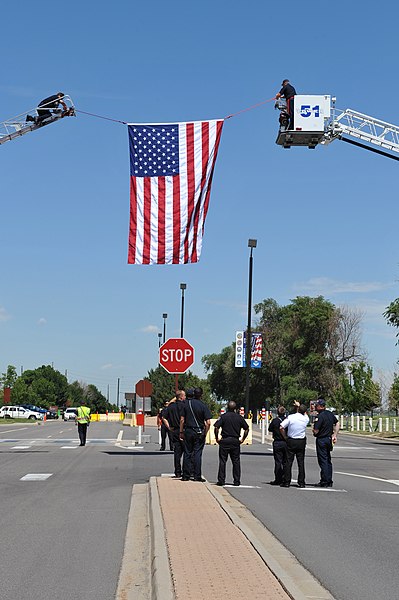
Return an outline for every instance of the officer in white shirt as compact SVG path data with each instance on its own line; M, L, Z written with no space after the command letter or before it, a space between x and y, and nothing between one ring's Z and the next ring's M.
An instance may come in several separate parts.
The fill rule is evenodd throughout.
M284 471L281 487L290 487L292 472L292 466L295 455L296 456L298 468L298 487L305 488L305 465L304 465L306 441L306 428L309 422L309 418L307 415L307 409L305 405L301 404L298 408L298 412L290 415L281 423L280 428L281 435L287 441L287 460Z

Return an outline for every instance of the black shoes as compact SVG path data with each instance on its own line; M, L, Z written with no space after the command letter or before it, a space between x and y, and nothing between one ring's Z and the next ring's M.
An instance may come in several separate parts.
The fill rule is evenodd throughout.
M206 480L204 478L200 477L198 478L194 478L194 481L199 482L206 482Z
M333 483L331 481L330 483L324 482L320 482L316 484L315 483L314 487L323 488L331 488L333 487Z
M216 484L218 486L222 487L226 484L218 481Z
M235 482L234 481L233 486L238 487L240 486L240 483L239 482Z
M274 481L270 481L269 484L270 485L275 486L279 486L281 485L280 482L279 482L275 480Z
M299 484L298 483L298 488L304 488L307 486L303 483Z
M290 484L288 483L282 483L281 482L280 487L287 488L291 487L290 486Z
M184 477L184 475L181 479L181 481L190 481L190 478L188 477Z

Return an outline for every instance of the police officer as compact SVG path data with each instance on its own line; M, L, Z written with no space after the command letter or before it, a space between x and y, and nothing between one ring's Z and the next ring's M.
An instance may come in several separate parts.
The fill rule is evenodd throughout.
M180 438L184 443L183 472L182 477L182 481L189 481L192 473L194 481L205 482L201 475L202 461L202 454L205 443L206 436L210 426L211 414L209 408L201 401L202 392L201 388L191 389L186 390L186 399L183 403L183 410L180 419Z
M227 412L219 417L215 423L214 428L216 443L219 444L219 464L217 485L221 486L225 486L226 464L229 455L232 461L233 481L234 486L239 486L241 477L240 454L240 446L245 440L249 432L249 426L243 417L236 412L237 405L235 401L229 401L227 407ZM241 430L245 430L242 439L240 439ZM221 439L219 439L219 429L221 429Z
M332 475L333 471L331 457L331 452L333 445L336 441L340 426L338 420L332 412L326 410L326 403L324 399L318 399L316 403L316 409L318 414L313 426L313 434L316 438L316 449L318 462L320 469L320 481L316 487L333 487Z
M182 414L183 406L183 402L187 396L183 390L178 390L176 393L176 401L169 403L166 409L162 410L162 420L169 433L173 445L174 457L174 474L175 478L181 478L182 475L181 460L184 450L184 444L182 440L180 440L180 418Z
M283 474L287 459L287 444L280 431L280 427L283 420L284 420L286 411L284 406L278 406L277 415L271 422L267 430L273 435L273 453L275 466L274 467L274 480L270 481L270 485L280 485L283 480Z
M171 401L165 401L164 405L159 411L157 417L158 430L160 430L161 440L160 451L166 451L166 439L168 436L169 444L169 448L172 452L173 448L173 444L170 433L165 424L163 420L163 416L170 402Z
M81 400L81 405L77 409L77 414L75 418L75 422L77 423L80 442L80 446L85 446L86 442L87 431L90 421L90 408L86 406L85 400Z

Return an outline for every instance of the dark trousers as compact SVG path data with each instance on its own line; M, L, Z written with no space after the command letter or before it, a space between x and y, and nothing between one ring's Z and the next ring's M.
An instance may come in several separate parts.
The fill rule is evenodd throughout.
M332 475L333 471L331 457L331 437L324 437L320 438L316 438L316 447L318 463L320 468L320 483L327 484L333 484Z
M292 473L292 467L295 456L296 457L298 468L298 480L297 478L298 485L305 485L305 467L304 463L306 442L306 438L301 439L289 438L287 440L287 462L284 471L283 480L284 478L284 483L289 484L291 483Z
M86 444L86 440L88 424L86 423L78 423L78 433L81 445L85 445Z
M173 443L172 439L171 434L165 425L162 422L161 429L161 449L164 450L166 449L166 437L168 437L169 443L169 449L173 451Z
M174 473L176 477L181 477L182 473L182 468L181 464L184 451L184 442L180 440L180 436L179 427L175 430L171 431L171 440L173 444L174 458Z
M286 99L287 109L287 111L290 117L289 125L288 128L293 130L294 126L294 95L290 98Z
M226 465L228 457L230 456L232 463L233 481L235 485L240 485L241 472L240 461L240 443L237 438L229 437L227 438L222 438L219 443L219 459L218 478L218 482L224 485L226 477Z
M184 433L184 446L183 469L183 478L190 478L193 473L195 479L201 478L202 454L205 443L205 436L199 436L194 430L187 428Z
M287 443L283 440L274 440L273 443L273 453L275 466L274 467L274 481L277 483L283 483L283 478L284 470L287 460Z

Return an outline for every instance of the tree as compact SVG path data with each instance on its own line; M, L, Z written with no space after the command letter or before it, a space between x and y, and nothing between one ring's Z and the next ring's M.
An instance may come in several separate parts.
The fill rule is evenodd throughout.
M371 367L362 361L358 363L353 363L350 367L353 381L351 399L351 405L345 407L351 412L361 412L373 410L373 409L381 405L380 385L373 380L373 372Z
M395 299L386 309L383 315L386 319L389 325L391 325L399 329L399 298ZM399 338L399 332L395 335ZM399 339L397 343L399 345Z
M389 408L396 411L396 415L398 416L399 410L399 375L396 373L394 373L394 378L388 394Z
M66 377L48 365L44 365L36 369L26 371L16 380L11 393L11 398L14 403L33 404L47 408L52 405L64 405L68 396L68 383Z
M157 369L151 369L146 378L153 384L152 407L152 413L156 414L163 405L165 401L169 400L175 396L175 376L166 372L162 366L158 365ZM203 388L203 400L214 414L217 410L217 404L211 394L210 386L207 380L202 379L195 375L190 371L178 376L178 384L180 389L184 389L199 387Z
M3 373L0 377L0 387L2 388L7 387L12 388L14 385L18 377L15 366L11 365L8 365L6 373Z
M280 306L272 297L254 306L258 321L254 326L261 333L263 340L262 368L250 370L250 406L252 411L264 405L266 399L270 399L273 405L290 402L295 399L306 403L320 395L333 399L342 388L341 381L344 374L346 361L362 357L360 346L360 330L361 314L346 307L338 308L321 296L314 298L305 296L295 298L286 306ZM245 388L245 369L235 368L234 343L217 354L206 355L202 359L212 391L218 399L243 401Z

